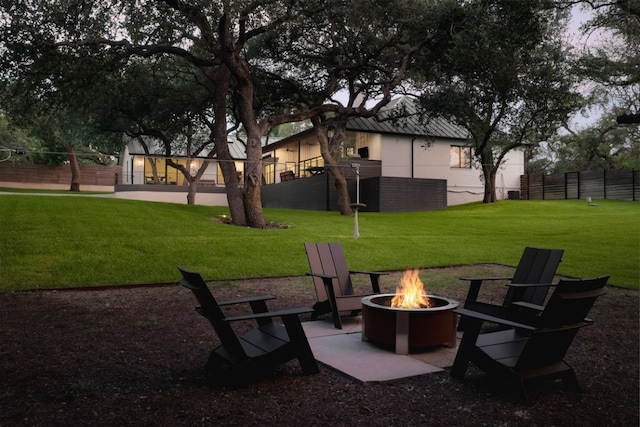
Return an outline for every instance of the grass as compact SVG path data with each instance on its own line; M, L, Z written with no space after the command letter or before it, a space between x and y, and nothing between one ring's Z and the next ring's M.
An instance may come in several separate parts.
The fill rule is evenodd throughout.
M524 245L566 249L559 273L577 277L611 274L610 284L636 289L640 288L640 203L600 199L594 208L582 200L563 201L503 201L493 204L472 204L453 207L440 211L405 213L360 213L360 239L353 239L353 217L344 217L334 212L265 209L266 220L288 224L290 228L259 230L225 225L213 219L228 213L227 208L159 203L92 197L66 197L2 195L0 201L0 291L123 284L170 282L177 279L176 265L200 271L206 278L219 280L243 278L304 275L308 268L303 246L304 241L342 241L351 268L385 270L484 263L517 264Z

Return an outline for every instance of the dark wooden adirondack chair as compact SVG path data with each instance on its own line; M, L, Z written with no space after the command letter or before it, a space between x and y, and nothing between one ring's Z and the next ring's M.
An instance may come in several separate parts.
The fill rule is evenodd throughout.
M526 319L526 323L519 323L466 309L455 310L465 321L465 326L457 355L450 373L453 378L462 379L470 362L489 374L497 376L524 402L528 401L525 387L525 383L532 380L551 379L562 379L566 387L576 390L580 389L573 368L563 360L579 329L593 322L586 318L597 297L607 293L604 289L609 276L597 277L599 278L580 280L560 280L546 305L542 307L522 302L513 303L523 312L521 318ZM509 329L487 333L480 333L484 322L490 322L509 327Z
M334 324L337 329L342 329L342 324L340 316L340 311L350 311L352 315L356 315L362 308L361 299L369 294L360 295L354 294L354 289L351 279L351 274L368 274L370 278L373 293L380 293L379 276L386 274L382 272L360 271L349 270L342 247L340 243L305 243L305 248L311 270L307 275L312 276L317 297L317 301L313 308L312 318L316 319L320 315L331 312Z
M213 327L221 343L211 352L206 368L207 375L211 380L236 385L243 385L259 378L272 370L279 365L297 357L304 374L316 374L319 370L300 321L299 314L312 312L307 308L297 308L279 311L268 311L266 301L275 297L271 296L253 297L223 302L217 302L199 273L187 271L178 267L182 277L180 284L193 292L200 305L196 310L202 315L207 318ZM226 317L221 307L237 304L249 304L253 314L231 317ZM257 327L240 336L237 335L231 325L235 321L257 321ZM274 322L274 318L280 318L284 324Z
M468 309L500 317L507 317L513 302L520 301L538 305L543 304L562 258L564 250L560 249L545 249L526 247L512 277L459 278L471 282L464 306ZM484 282L499 281L509 280L512 284L535 285L547 285L545 286L509 286L503 301L501 305L490 304L478 301L481 286ZM465 322L461 322L457 330L462 330Z

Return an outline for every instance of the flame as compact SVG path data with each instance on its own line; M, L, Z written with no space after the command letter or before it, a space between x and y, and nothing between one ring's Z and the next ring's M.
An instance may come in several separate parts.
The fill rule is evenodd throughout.
M400 283L400 287L396 288L396 294L391 302L391 307L408 308L427 308L431 306L429 299L425 294L423 284L419 277L419 269L405 271Z

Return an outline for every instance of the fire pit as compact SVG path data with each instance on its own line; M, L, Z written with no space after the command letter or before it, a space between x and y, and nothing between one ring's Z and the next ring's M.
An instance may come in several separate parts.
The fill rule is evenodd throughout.
M418 277L418 270L410 270L405 273L396 294L381 294L368 296L362 299L362 316L363 320L362 331L362 339L378 345L392 347L397 354L408 354L410 349L430 347L444 345L455 348L456 342L456 316L453 310L458 306L458 302L442 297L424 294L422 283Z

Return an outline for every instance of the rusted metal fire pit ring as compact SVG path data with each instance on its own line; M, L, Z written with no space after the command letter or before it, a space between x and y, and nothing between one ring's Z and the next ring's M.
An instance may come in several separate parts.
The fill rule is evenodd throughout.
M396 294L377 294L362 298L362 339L378 345L395 348L396 354L408 354L411 348L421 348L445 345L454 348L456 344L456 314L452 311L458 307L458 302L447 298L431 295L426 295L435 306L427 308L401 308L391 307L391 300Z

